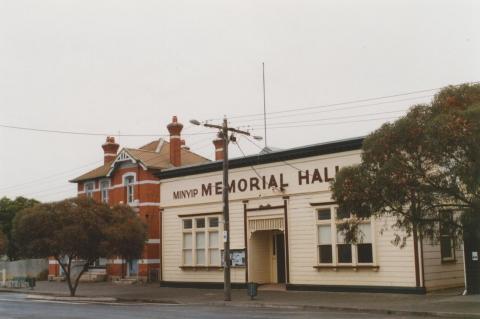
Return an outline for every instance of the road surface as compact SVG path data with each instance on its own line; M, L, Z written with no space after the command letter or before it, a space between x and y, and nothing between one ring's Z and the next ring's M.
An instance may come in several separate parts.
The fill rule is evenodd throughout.
M20 318L37 319L43 318L48 319L95 319L99 318L106 319L152 319L156 318L167 319L179 319L183 318L202 319L216 319L225 318L238 319L253 318L257 319L278 318L285 318L294 319L298 318L347 319L374 319L387 318L391 319L410 318L405 316L378 314L354 313L350 312L310 311L303 311L295 309L282 309L211 306L199 305L149 304L141 303L92 303L49 301L27 299L25 294L0 293L0 319Z

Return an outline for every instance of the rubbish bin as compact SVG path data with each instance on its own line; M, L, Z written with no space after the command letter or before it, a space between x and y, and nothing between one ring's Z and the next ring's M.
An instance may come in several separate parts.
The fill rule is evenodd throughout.
M148 282L158 282L159 273L158 269L151 269L148 274Z
M249 282L248 284L247 282L247 293L250 297L252 301L256 295L257 297L257 292L258 284L253 282Z

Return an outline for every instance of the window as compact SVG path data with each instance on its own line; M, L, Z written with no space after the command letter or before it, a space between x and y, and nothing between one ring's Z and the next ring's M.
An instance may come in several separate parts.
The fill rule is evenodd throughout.
M338 263L352 263L352 244L350 244L345 242L345 237L343 233L337 230L337 249Z
M95 182L89 182L85 184L85 193L87 198L93 198L93 194L95 186Z
M329 222L328 224L324 224L318 225L318 239L319 261L321 263L332 263L333 260L332 251L331 226Z
M108 205L109 196L109 192L110 182L107 180L105 180L100 183L101 197L102 203L107 203Z
M183 230L183 266L220 266L220 255L219 232L219 217L203 217L190 218L182 220Z
M130 204L134 202L134 189L135 177L131 175L124 177L124 184L126 188L126 200L128 204Z
M445 211L440 213L440 239L441 261L455 261L455 246L454 237L452 231L453 217L453 213L450 211Z
M337 213L336 207L327 207L316 210L317 246L318 264L322 265L327 264L333 265L342 264L349 264L353 265L360 264L372 264L374 261L372 235L372 226L370 220L362 221L359 225L359 236L357 244L351 244L346 242L344 233L338 230L337 225L347 219L352 217L347 213Z
M373 249L372 245L371 224L369 223L363 223L359 225L360 234L358 235L361 237L360 241L357 245L357 253L358 263L373 263Z

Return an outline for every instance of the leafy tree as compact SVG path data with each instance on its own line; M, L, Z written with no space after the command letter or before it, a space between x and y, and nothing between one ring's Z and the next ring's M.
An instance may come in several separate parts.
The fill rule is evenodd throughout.
M146 225L138 218L137 213L132 210L129 206L119 205L112 208L112 213L114 221L106 230L108 237L110 238L108 247L109 257L114 257L119 256L123 259L129 262L135 259L139 259L141 257L145 242L146 242L148 237ZM122 268L122 277L125 275L125 269ZM125 265L122 262L122 267Z
M89 269L89 265L99 258L109 255L109 249L117 248L115 239L111 235L115 227L122 227L117 217L108 206L85 198L75 198L54 203L40 204L24 210L18 214L14 221L14 237L24 257L35 258L54 257L64 272L71 296L74 296L82 274Z
M14 260L18 258L18 249L15 244L15 242L12 238L12 226L13 220L16 214L20 211L25 208L31 207L39 203L36 199L29 199L22 197L18 197L13 200L3 196L0 200L0 229L6 237L8 244L4 253L6 253L10 260Z
M0 257L5 254L7 250L8 242L7 238L0 229Z
M394 244L405 245L406 239L413 234L437 242L439 238L439 222L446 226L453 235L462 236L467 220L478 221L472 214L480 214L480 130L480 84L447 87L438 93L430 104L413 106L407 115L392 123L386 124L365 138L362 149L362 162L358 165L342 169L332 184L333 197L339 203L339 212L350 212L355 218L343 224L342 228L350 241L356 241L361 235L358 230L358 221L367 216L384 217L393 217L395 233ZM441 214L445 211L460 212L461 214Z

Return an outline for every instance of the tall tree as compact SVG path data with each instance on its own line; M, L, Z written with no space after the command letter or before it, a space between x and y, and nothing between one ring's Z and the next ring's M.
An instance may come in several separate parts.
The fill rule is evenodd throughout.
M34 199L29 199L21 196L12 200L6 197L2 197L0 200L0 230L3 232L7 239L8 244L5 252L10 260L14 260L18 258L18 248L17 248L14 240L12 240L12 226L13 220L16 214L23 209L34 206L40 202Z
M0 257L6 253L8 244L8 240L6 236L5 236L1 230L0 231Z
M385 217L393 217L394 221L393 227L396 231L395 244L405 245L407 238L413 235L428 239L433 243L438 242L440 237L440 226L459 239L468 231L468 238L479 238L480 220L480 135L480 84L448 87L440 91L429 105L418 105L411 108L407 115L390 124L386 124L368 136L364 141L362 149L362 159L360 164L340 170L331 186L334 199L339 203L339 212L350 212L355 218L342 224L342 228L350 241L356 241L361 235L358 230L358 221L366 216Z
M54 257L64 272L71 296L75 295L82 274L89 269L89 265L99 258L109 256L109 249L116 248L115 241L111 234L112 230L122 226L119 220L108 206L85 198L76 198L54 203L42 204L21 211L14 220L14 237L24 257L35 258Z
M110 257L120 257L128 262L141 257L143 249L148 237L146 224L139 219L136 212L135 212L128 206L122 205L118 205L112 208L112 214L114 222L109 225L106 230L107 234L110 239L107 249ZM122 278L125 274L125 269L122 269ZM122 262L122 267L125 265Z

